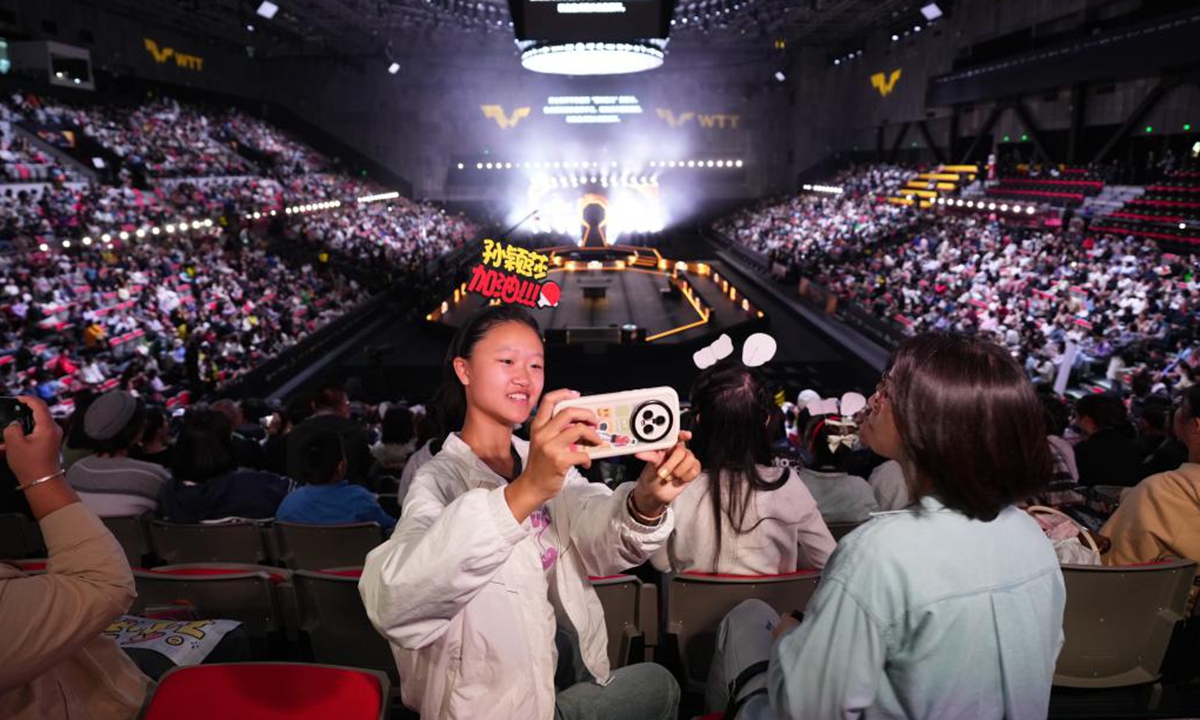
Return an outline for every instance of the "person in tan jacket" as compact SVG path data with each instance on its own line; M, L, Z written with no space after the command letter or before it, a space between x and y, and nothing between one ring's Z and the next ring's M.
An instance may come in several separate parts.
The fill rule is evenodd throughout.
M1200 385L1188 388L1176 413L1174 427L1176 435L1188 448L1188 460L1176 470L1153 475L1143 480L1124 497L1121 505L1099 532L1112 540L1112 548L1103 556L1107 565L1123 565L1145 563L1172 558L1185 558L1200 561ZM1197 572L1197 589L1200 589L1200 572ZM1193 603L1197 593L1193 590Z
M29 577L10 565L0 562L0 717L9 720L56 720L63 719L116 720L136 717L153 685L113 640L100 634L111 621L126 611L135 597L134 583L128 561L116 540L95 515L87 510L65 480L59 462L60 431L44 402L25 397L18 399L32 409L36 426L28 436L15 423L3 429L4 454L42 530L48 552L46 573Z

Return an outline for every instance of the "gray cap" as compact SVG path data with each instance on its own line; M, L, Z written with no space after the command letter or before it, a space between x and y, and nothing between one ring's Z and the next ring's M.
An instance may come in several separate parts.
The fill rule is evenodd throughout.
M100 396L89 406L84 419L84 430L86 435L93 440L105 440L115 437L128 425L136 413L138 402L136 398L126 391L112 390Z

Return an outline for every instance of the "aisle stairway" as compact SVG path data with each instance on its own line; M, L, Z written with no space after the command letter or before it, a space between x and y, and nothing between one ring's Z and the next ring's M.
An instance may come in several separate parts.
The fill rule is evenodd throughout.
M976 165L942 165L931 171L921 172L909 179L903 187L899 188L895 195L886 199L889 203L901 205L916 205L921 208L929 207L940 197L956 194L962 187L975 181L979 171Z

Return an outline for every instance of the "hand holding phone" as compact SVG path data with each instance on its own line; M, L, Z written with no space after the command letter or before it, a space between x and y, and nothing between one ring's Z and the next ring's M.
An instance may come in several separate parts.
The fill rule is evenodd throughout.
M564 400L554 407L554 415L571 408L581 408L593 412L596 417L596 434L602 442L598 445L580 446L592 460L661 450L673 447L678 441L680 429L680 413L678 396L673 388L663 386L652 388L587 396Z

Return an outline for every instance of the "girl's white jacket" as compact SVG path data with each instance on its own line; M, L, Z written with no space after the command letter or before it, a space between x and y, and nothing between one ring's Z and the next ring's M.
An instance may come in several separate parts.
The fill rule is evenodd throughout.
M597 683L606 684L610 679L604 612L587 576L613 575L644 562L664 544L674 525L670 509L663 523L652 527L635 522L625 508L632 482L613 489L588 482L572 469L561 492L546 505L550 523L534 529L534 516L519 525L502 495L506 482L487 467L456 434L450 434L440 452L417 472L393 536L368 554L358 587L371 622L390 641L400 676L403 702L428 720L458 718L477 720L509 718L552 719L555 710L556 626L577 637L584 666ZM513 443L525 465L528 457L528 443L514 436ZM558 553L547 570L543 564L550 547Z

